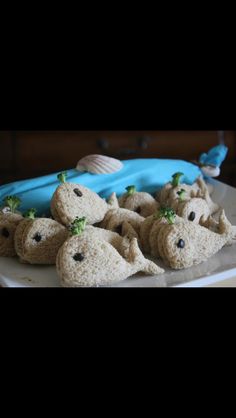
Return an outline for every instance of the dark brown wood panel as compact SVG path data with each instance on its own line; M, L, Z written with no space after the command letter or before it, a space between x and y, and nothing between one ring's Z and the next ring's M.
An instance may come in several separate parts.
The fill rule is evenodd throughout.
M61 170L74 167L78 160L87 154L96 153L110 155L121 159L138 158L177 158L189 160L197 159L201 153L218 144L219 136L217 131L63 131L21 131L17 132L0 132L0 161L1 183L14 180L39 176ZM222 167L222 179L232 185L236 175L236 140L235 131L225 131L225 142L229 149L227 158Z
M2 174L4 170L8 169L12 169L13 158L13 154L12 137L11 133L9 132L0 131L0 174Z
M29 167L36 171L41 170L53 171L65 167L73 167L78 159L87 154L89 149L93 152L99 151L96 147L94 139L87 136L84 140L81 140L79 134L71 132L67 133L59 132L48 132L24 133L22 132L17 134L16 143L18 159L18 169L25 171Z
M132 158L139 154L146 154L144 156L182 158L189 159L198 157L200 153L204 152L218 143L217 131L113 131L105 131L95 132L91 131L71 132L63 132L18 132L16 137L18 152L18 157L21 165L24 160L30 164L34 161L36 167L41 160L48 164L61 164L67 159L68 163L73 163L77 158L92 152L105 152L111 155L130 154ZM235 148L235 137L233 131L228 131L225 136L226 143L229 147L229 158L234 154Z

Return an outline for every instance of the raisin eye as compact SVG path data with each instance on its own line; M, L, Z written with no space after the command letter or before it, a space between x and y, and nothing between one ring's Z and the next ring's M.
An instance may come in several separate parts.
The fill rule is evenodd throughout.
M134 211L139 214L141 211L141 207L139 206L140 207L136 207L138 208Z
M83 195L81 191L77 188L73 190L75 194L79 197L81 197Z
M122 230L122 224L120 224L115 228L115 232L118 232L116 233L121 234Z
M38 233L36 233L33 238L36 242L40 242L42 238L42 236Z
M83 261L84 257L84 255L80 253L76 253L73 257L74 260L77 261L81 261L79 262Z
M6 229L8 228L3 228L2 231L2 236L6 237L7 238L8 238L10 234L8 230Z
M192 221L194 220L196 215L195 212L191 212L188 218L191 222Z
M180 248L184 248L185 247L185 243L184 240L180 239L177 244L177 247Z

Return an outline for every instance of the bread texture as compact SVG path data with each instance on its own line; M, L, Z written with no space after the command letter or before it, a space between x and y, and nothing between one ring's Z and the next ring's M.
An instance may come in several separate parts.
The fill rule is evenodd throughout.
M30 224L32 224L33 220L28 218L24 218L26 219L21 220L17 226L14 237L14 245L16 253L22 263L27 263L23 258L23 238L24 232L27 227Z
M179 216L186 220L188 220L194 223L199 223L200 219L205 220L210 216L211 212L206 200L199 198L195 197L197 198L192 198L179 203L177 207L176 212Z
M122 226L124 222L128 222L134 229L137 233L138 235L140 227L140 226L142 222L143 222L145 218L134 212L127 209L121 208L117 208L119 209L110 209L106 214L103 220L100 225L101 227L112 231L117 232L120 234L122 233Z
M0 256L8 257L12 257L16 255L16 253L14 245L14 239L15 233L17 226L19 223L23 218L20 214L17 214L8 212L6 213L0 213Z
M171 268L176 269L180 269L187 268L200 263L206 260L221 249L226 243L228 239L227 234L217 234L197 224L183 223L181 224L169 225L162 239L165 256ZM184 244L183 248L178 244L181 239Z
M130 195L127 192L118 199L120 208L124 208L133 211L137 213L141 216L146 218L147 217L154 213L159 207L159 203L148 193L144 192L134 192L134 193Z
M173 208L181 217L181 209L187 201L190 202L192 198L198 198L204 200L204 203L201 204L201 202L199 199L199 206L198 213L200 213L200 204L202 208L204 217L208 216L207 213L211 214L215 213L220 209L218 204L214 203L210 195L209 189L202 177L199 177L196 182L192 185L188 185L183 183L176 186L172 186L172 184L168 183L157 193L156 198L161 206L167 206ZM180 198L180 193L183 192L182 198ZM196 219L194 222L197 223Z
M70 225L76 217L80 218L85 216L88 224L94 224L102 221L106 213L110 207L104 199L100 198L98 194L87 188L79 184L67 183L67 182L60 185L56 190L53 195L51 202L51 211L54 219L66 226Z
M20 258L26 262L33 264L43 264L48 265L56 263L56 257L60 247L65 241L69 235L69 231L63 226L54 220L47 218L37 218L29 221L22 226L23 231L22 235L22 239L18 241L17 246Z
M81 236L74 236L65 241L58 254L56 263L58 275L61 279L62 286L68 287L93 286L110 285L115 282L123 280L131 276L139 271L143 271L149 274L159 274L165 271L159 267L154 263L144 258L139 248L135 237L131 240L126 252L126 259L120 255L118 251L108 242L100 238L85 236L82 233Z

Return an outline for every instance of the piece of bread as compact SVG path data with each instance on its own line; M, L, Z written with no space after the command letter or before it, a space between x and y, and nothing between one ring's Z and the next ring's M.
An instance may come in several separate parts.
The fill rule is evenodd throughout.
M23 229L22 240L20 246L20 255L21 259L31 264L43 264L48 265L56 263L56 258L58 250L68 237L69 236L69 232L65 227L54 220L47 218L37 218L26 223Z
M117 209L112 209L108 211L103 221L101 222L100 226L106 229L116 232L120 234L122 233L122 226L124 222L127 222L132 225L132 226L138 235L141 223L143 222L145 218L132 211L131 211L127 209L119 208Z
M98 238L86 236L80 236L74 236L68 239L63 245L58 253L56 264L58 274L61 279L61 284L67 287L90 286L109 285L118 281L124 280L139 271L143 271L150 274L161 274L164 270L160 268L154 263L144 258L138 247L136 238L132 239L129 246L129 250L126 254L126 259L122 257L114 247L110 243Z
M184 222L166 226L166 231L162 239L162 243L164 251L164 262L166 258L171 268L176 269L180 269L187 268L200 263L219 251L229 240L229 233L226 229L222 234L215 233L200 225L188 222Z
M126 193L120 197L118 199L120 208L124 208L133 211L137 213L141 216L146 218L158 210L159 206L159 204L149 193L143 192L134 192L133 194L129 195L129 193Z
M53 195L51 202L51 211L54 218L59 222L66 226L70 225L76 217L80 218L85 216L87 220L87 224L94 224L102 221L106 213L110 207L104 199L100 198L98 194L87 188L81 185L65 182L60 185L56 190Z
M19 214L12 213L8 212L9 213L1 213L0 216L0 256L8 257L12 257L16 255L16 253L14 245L14 237L17 226L22 219L23 219L21 215Z
M14 245L16 253L22 263L27 263L23 258L23 235L26 228L31 222L32 225L33 220L29 218L25 218L19 222L15 231L14 240Z
M204 199L200 198L191 198L193 199L182 201L184 202L179 202L178 206L176 211L178 215L184 219L194 223L199 223L201 218L203 221L207 219L211 212L209 207L207 203Z

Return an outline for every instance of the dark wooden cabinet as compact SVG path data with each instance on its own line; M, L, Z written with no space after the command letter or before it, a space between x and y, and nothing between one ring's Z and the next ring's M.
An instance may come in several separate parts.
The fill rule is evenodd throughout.
M1 175L12 166L13 150L12 141L12 137L10 132L0 132L0 171Z
M110 155L120 159L141 158L177 158L191 161L197 159L201 153L207 151L219 142L219 133L215 131L27 131L5 132L1 131L0 136L0 184L19 179L34 177L74 167L79 159L88 154L94 153ZM224 136L225 143L229 148L228 156L222 167L220 179L236 187L236 131L225 131Z

